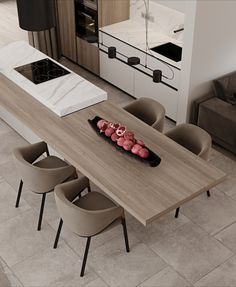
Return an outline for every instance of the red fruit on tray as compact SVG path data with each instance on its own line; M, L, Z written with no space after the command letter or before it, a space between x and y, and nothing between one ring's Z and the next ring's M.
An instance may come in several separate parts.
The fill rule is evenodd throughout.
M111 136L111 140L114 142L116 142L120 137L114 132Z
M123 144L125 140L123 137L120 137L117 141L117 145L123 147Z
M142 146L138 144L134 144L131 150L132 153L134 154L138 154L140 149L142 149Z
M138 153L138 154L140 157L145 159L149 157L149 153L148 149L144 148L141 148Z
M140 146L144 147L145 145L143 141L139 139L136 139L136 144L140 145Z
M107 130L108 124L107 122L106 122L104 122L100 130L100 132L105 132L106 128Z
M126 131L124 134L124 138L127 140L133 140L134 136L134 133L130 131Z
M110 136L115 132L113 128L109 127L107 127L105 131L105 135L108 137L112 137Z
M107 121L102 119L97 122L97 127L101 130L105 122L106 124L107 122Z
M122 126L121 126L116 130L116 134L121 137L122 136L124 135L126 131L126 127Z
M132 140L125 140L123 143L123 148L128 151L130 151L132 148L134 144Z
M114 128L112 129L117 130L120 126L120 124L116 123L111 123L113 122L109 123L109 127Z

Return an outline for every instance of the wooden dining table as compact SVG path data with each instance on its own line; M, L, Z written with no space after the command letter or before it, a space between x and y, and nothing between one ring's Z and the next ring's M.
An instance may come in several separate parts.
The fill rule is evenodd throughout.
M0 105L29 128L38 136L46 142L66 160L74 166L107 194L111 198L144 225L167 213L215 186L226 178L224 173L159 132L119 107L107 101L89 107L61 118L56 115L26 92L0 73ZM144 141L147 147L157 154L161 159L160 165L153 167L117 150L97 134L91 127L87 119L93 119L96 115L109 121L121 123L135 133L135 137Z

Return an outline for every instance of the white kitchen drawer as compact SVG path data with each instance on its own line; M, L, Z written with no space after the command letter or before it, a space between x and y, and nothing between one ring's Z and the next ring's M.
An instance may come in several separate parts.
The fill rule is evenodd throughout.
M177 117L178 99L178 91L176 91L160 83L154 83L151 78L142 73L138 71L135 71L135 75L134 79L135 83L134 97L138 98L143 97L147 97L152 98L160 103L165 107L166 111L166 116L176 121Z
M140 58L140 65L135 66L136 68L141 70L148 74L152 77L153 71L151 70L161 70L163 75L162 80L164 82L177 89L179 88L179 82L180 70L163 61L156 58L158 54L153 52L152 51L153 55L146 54L145 51L136 48L107 34L100 32L100 48L106 52L108 51L108 47L112 46L116 47L117 53L117 58L127 62L127 57L131 57L135 56Z
M127 93L131 95L134 95L134 69L131 67L123 63L116 59L110 59L107 54L100 51L100 76L104 79L121 89Z

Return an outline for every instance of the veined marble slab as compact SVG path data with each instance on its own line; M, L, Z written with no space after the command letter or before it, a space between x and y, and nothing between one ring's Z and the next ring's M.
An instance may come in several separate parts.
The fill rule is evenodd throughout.
M85 79L71 71L41 52L34 48L24 41L19 41L8 44L0 49L0 72L2 73L44 105L61 117L76 111L87 107L102 101L107 100L107 93ZM45 58L49 58L70 72L71 73L37 85L32 82L13 69L16 67L20 66L40 60Z

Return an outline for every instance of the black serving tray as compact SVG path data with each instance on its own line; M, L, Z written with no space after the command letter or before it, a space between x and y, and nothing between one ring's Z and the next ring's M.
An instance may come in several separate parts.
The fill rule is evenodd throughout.
M97 122L103 118L96 116L91 120L90 118L88 121L91 126L96 132L97 134L112 145L118 150L124 153L128 154L134 158L135 158L138 160L150 165L151 167L155 167L159 165L161 161L161 158L149 149L146 147L149 151L149 157L145 159L142 158L137 155L133 154L131 151L127 151L123 149L123 148L119 146L103 133L102 134L97 126Z

